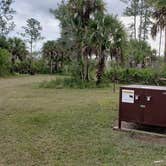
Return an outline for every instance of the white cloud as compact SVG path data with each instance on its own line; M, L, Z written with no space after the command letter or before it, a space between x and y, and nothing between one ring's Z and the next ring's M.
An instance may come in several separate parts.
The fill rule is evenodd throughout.
M106 7L109 13L112 13L116 15L122 15L124 10L126 6L126 5L119 0L104 0L106 4Z

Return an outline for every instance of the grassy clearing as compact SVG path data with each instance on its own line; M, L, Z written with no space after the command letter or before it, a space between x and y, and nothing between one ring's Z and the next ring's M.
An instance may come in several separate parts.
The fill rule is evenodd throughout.
M154 161L158 161L162 160L166 162L166 146L138 141L132 138L132 134L120 133L112 130L113 124L117 118L118 102L118 90L115 95L110 88L98 89L86 89L82 90L76 89L50 89L34 88L34 83L42 82L45 80L50 80L54 78L53 76L35 76L31 77L22 78L2 79L0 81L0 161L0 165L29 165L49 165L86 166L90 166L94 165L105 166L154 166Z

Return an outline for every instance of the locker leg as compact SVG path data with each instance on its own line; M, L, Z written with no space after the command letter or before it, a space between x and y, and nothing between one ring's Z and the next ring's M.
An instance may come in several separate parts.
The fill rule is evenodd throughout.
M119 119L118 128L121 129L121 119Z

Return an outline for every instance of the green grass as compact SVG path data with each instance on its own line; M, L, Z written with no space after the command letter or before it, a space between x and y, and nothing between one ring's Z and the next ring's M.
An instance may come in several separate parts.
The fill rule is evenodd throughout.
M113 125L118 115L118 91L114 95L111 88L97 89L45 89L33 87L35 85L46 80L50 80L54 79L54 76L32 76L32 77L5 79L0 79L0 161L0 165L9 165L28 166L33 165L68 166L151 166L155 165L154 161L164 160L166 163L166 146L162 145L144 142L132 138L132 134L116 132L112 130Z

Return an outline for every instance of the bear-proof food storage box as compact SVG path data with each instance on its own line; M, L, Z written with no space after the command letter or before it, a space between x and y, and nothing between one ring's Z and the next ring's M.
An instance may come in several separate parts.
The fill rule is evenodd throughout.
M133 85L132 85L128 86L124 86L120 87L120 94L119 115L119 128L121 128L121 123L122 121L138 123L139 124L143 124L157 126L166 127L166 87L156 86Z

